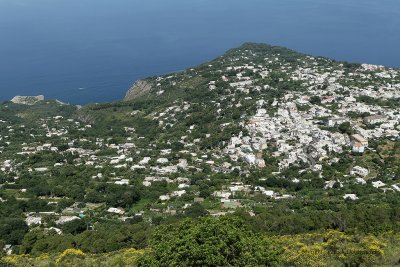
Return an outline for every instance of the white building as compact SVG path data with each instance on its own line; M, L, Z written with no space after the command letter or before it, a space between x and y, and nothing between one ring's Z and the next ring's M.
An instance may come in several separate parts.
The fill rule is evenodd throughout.
M354 166L350 173L352 175L357 175L362 177L366 177L369 173L368 169L358 166Z

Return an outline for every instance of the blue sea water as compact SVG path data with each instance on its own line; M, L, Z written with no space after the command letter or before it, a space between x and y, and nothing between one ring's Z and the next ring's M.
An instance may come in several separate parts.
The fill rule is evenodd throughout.
M379 64L400 67L400 0L394 0L239 0L26 0L0 0L0 102L9 99L15 95L32 95L43 94L49 98L76 104L120 100L134 81L141 78L181 70L207 61L244 42L261 42L284 46L310 54L354 62Z

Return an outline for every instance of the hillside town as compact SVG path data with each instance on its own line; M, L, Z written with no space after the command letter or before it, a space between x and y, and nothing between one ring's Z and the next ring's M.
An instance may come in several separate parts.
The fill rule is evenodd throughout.
M367 64L350 66L326 59L295 55L293 61L279 53L263 53L246 49L239 49L208 64L180 73L150 79L145 86L153 99L168 98L164 104L149 108L127 104L93 105L85 107L76 107L40 98L35 103L9 102L1 103L0 138L0 200L3 207L10 203L27 203L22 210L25 224L32 229L38 227L61 234L70 231L64 226L76 222L84 222L84 228L90 229L103 220L143 220L151 222L158 218L184 214L199 205L212 216L221 216L243 209L253 216L257 207L266 207L285 201L294 201L305 198L313 189L321 198L325 193L339 201L360 201L370 193L359 195L362 187L371 189L374 194L400 194L399 165L390 169L382 167L387 158L399 163L400 105L400 70ZM202 102L188 95L180 99L181 90L187 87L212 95L212 99ZM204 72L211 73L212 77L205 77ZM305 192L298 188L313 188ZM199 85L190 84L195 80Z

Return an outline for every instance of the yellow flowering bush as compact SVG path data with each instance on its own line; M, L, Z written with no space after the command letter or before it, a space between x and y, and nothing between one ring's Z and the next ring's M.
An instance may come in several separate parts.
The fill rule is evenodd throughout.
M284 265L293 266L302 266L319 267L326 266L326 262L327 254L322 245L316 244L320 236L316 234L308 234L306 235L300 235L286 236L276 237L275 242L280 244L284 249L283 253L281 256L282 261Z
M384 256L383 249L386 245L375 237L371 235L365 237L351 236L347 235L344 233L336 231L328 231L324 236L324 241L323 245L328 252L332 256L340 261L346 265L362 264L368 265L372 265L376 264L378 260Z
M273 241L283 247L284 251L281 257L284 264L290 266L309 266L314 267L332 265L345 265L349 266L358 265L372 266L377 264L384 256L384 249L386 244L376 237L372 235L363 236L355 235L349 235L345 233L334 230L329 230L322 234L317 233L286 236L276 236Z
M37 256L36 260L41 261L48 260L50 258L49 254L45 253L43 254L41 254L38 258Z
M25 255L11 255L9 256L3 257L2 259L3 261L12 265L15 265L26 259L28 257Z
M298 250L288 250L283 254L282 258L284 262L291 266L300 266L319 267L326 266L326 259L327 253L321 245L304 245Z
M104 262L105 265L110 266L135 266L138 258L140 256L144 253L144 250L139 250L132 248L128 249L122 250L116 254L110 253L110 254Z
M72 249L67 249L59 255L56 259L56 263L60 263L68 259L73 258L78 258L82 259L85 258L85 253L82 251L78 249L76 249L70 248Z

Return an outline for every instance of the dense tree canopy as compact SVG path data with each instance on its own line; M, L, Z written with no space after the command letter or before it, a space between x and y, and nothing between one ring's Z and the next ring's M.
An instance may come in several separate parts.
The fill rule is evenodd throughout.
M178 223L160 227L155 233L152 238L151 245L152 250L139 260L139 266L154 266L158 265L163 266L279 266L279 248L273 246L271 240L266 238L257 236L248 230L240 220L229 218L223 218L219 219L211 218L205 218L197 221L188 219Z

